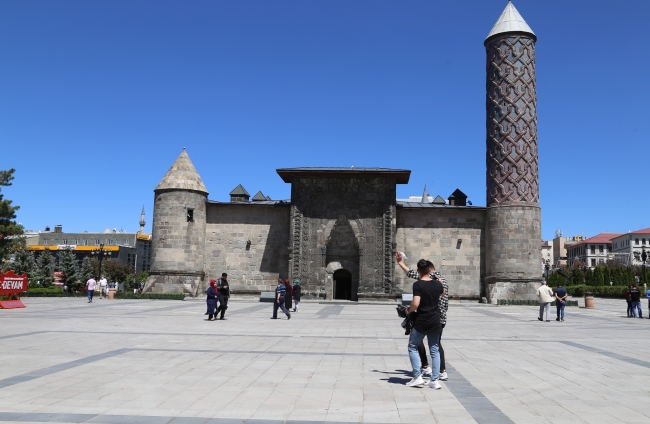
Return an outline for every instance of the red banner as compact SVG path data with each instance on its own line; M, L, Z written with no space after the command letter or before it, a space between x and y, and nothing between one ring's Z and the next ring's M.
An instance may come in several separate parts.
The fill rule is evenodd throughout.
M27 274L17 275L12 271L8 271L8 272L4 274L0 274L0 295L9 296L9 295L18 294L28 291L28 279Z

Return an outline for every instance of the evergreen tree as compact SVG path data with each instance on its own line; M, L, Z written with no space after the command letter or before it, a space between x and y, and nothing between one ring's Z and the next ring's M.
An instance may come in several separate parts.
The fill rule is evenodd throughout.
M19 249L14 255L14 261L12 267L15 273L19 275L26 273L29 279L31 280L35 271L36 263L33 252L31 252L25 249Z
M564 277L556 271L554 270L553 272L549 274L549 278L548 285L552 287L557 287L559 284L566 285Z
M15 212L19 209L19 206L12 206L12 201L4 199L1 191L1 187L12 186L11 181L14 179L13 174L16 169L12 169L5 171L0 171L0 263L5 261L13 250L15 245L20 240L13 237L14 236L23 234L23 229L22 225L17 224L15 220L16 216Z
M586 284L590 286L594 286L596 285L594 276L594 272L590 269L588 268L586 271L585 276Z
M85 286L86 282L94 275L93 270L93 265L91 260L89 257L85 257L82 261L81 267L78 272L79 279L81 283L81 287Z
M49 251L50 250L45 250L38 258L36 265L36 269L34 274L34 280L40 283L42 287L48 287L52 284L53 280L54 266L54 258Z
M76 258L74 254L70 250L66 250L61 252L59 256L59 260L58 271L63 272L63 282L64 286L67 286L68 290L74 291L80 288L77 282L78 278L78 266Z
M604 275L603 268L605 268L601 265L599 265L595 268L594 273L594 285L598 286L602 286L605 285ZM609 285L609 281L605 284Z
M610 270L608 266L604 266L603 269L603 278L604 284L602 285L610 285L610 282L612 282L611 276L610 274Z
M572 275L572 281L573 285L580 285L585 283L584 280L584 275L580 268L575 267L577 268L573 268Z

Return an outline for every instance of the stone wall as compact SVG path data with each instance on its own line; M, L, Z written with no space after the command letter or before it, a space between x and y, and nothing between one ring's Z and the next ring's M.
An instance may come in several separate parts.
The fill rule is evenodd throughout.
M262 205L251 203L207 203L206 241L205 246L205 265L206 281L219 278L222 272L228 273L232 291L240 294L274 290L279 278L288 278L289 205Z
M482 291L482 284L485 272L485 257L484 253L485 241L485 208L455 208L451 207L431 208L397 208L397 213L396 249L405 253L408 258L405 262L408 267L415 268L419 259L429 259L448 281L450 298L477 299L485 295ZM396 266L395 275L395 292L400 293L412 293L412 284L414 280L406 278L402 270Z

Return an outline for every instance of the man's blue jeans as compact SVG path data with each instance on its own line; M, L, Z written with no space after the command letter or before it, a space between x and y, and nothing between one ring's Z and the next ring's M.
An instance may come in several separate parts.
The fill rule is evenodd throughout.
M632 302L632 311L635 318L637 317L637 309L638 311L638 317L642 317L642 315L641 302Z
M564 312L566 301L562 301L556 300L557 318L560 319L564 319Z
M277 318L277 314L278 308L282 308L280 309L288 316L290 315L289 311L286 309L285 304L285 298L283 297L282 296L278 302L277 297L275 301L274 300L273 318Z
M425 334L418 332L414 327L411 331L408 346L410 360L413 370L413 377L416 378L421 375L421 363L418 351L418 346L423 341ZM438 349L440 337L440 334L426 334L427 339L431 356L432 376L430 381L435 381L438 379L440 371L440 358Z
M93 297L94 290L88 290L88 300L91 301L92 301Z

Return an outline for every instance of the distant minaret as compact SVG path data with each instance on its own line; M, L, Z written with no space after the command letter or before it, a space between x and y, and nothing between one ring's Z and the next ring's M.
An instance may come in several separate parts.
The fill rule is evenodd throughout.
M426 188L426 183L424 186L424 189L421 201L420 203L429 203L429 195Z
M541 282L541 211L539 202L538 152L536 78L536 62L535 45L537 37L510 1L484 42L486 50L486 120L487 140L486 163L487 167L486 258L485 294L491 302L495 299L536 299L536 290Z
M145 219L145 213L144 204L141 213L140 223L140 228L139 233L144 233L145 225L146 224Z

